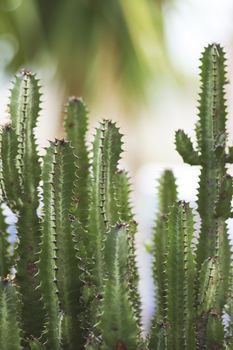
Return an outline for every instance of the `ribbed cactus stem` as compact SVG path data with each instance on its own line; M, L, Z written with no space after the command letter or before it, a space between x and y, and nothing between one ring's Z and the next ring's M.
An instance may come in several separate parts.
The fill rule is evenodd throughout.
M72 97L68 101L66 108L66 112L65 121L64 125L66 138L70 141L72 146L74 149L74 153L76 157L76 161L77 167L76 171L77 179L77 184L74 189L74 198L77 208L76 212L80 223L83 230L83 239L86 247L88 245L88 241L87 236L85 232L88 223L89 187L89 158L87 146L86 142L86 138L88 123L88 112L86 106L80 98Z
M203 263L201 269L198 282L199 288L197 310L198 319L197 320L197 349L210 348L215 348L219 344L223 345L223 340L224 336L223 329L223 324L221 319L222 315L222 312L218 301L219 297L219 293L222 287L221 274L219 262L219 259L215 257L210 257ZM215 337L213 335L216 330Z
M194 309L190 308L194 301L194 286L195 272L194 257L191 245L194 231L192 214L190 208L184 203L180 203L179 205L175 205L169 216L168 227L168 239L167 256L165 264L166 285L167 293L166 299L167 309L167 313L165 317L165 321L168 325L167 332L167 339L168 349L195 349L195 335L193 325L195 314Z
M132 209L130 194L131 196L131 187L130 178L126 171L120 170L115 174L116 197L116 198L117 208L117 209L119 217L120 220L126 222L132 221L134 217Z
M75 247L73 226L73 222L79 219L71 212L73 205L73 199L75 187L74 185L77 180L76 169L77 171L76 160L72 148L69 142L62 140L56 140L52 146L54 154L53 169L51 180L53 184L54 196L54 217L57 253L57 284L59 295L60 306L63 313L63 345L67 350L82 349L84 345L84 340L82 336L80 314L84 307L80 303L82 282L81 281L81 272L79 268L78 260L77 256L78 252Z
M122 135L119 130L115 123L108 120L104 120L101 124L100 130L101 146L100 144L101 153L100 157L102 175L100 179L101 193L101 199L100 203L102 210L107 226L115 223L118 219L117 206L115 197L116 195L116 180L115 178L117 170L118 163L120 159L122 151Z
M141 303L138 288L139 279L137 259L136 258L136 253L135 238L137 231L137 224L134 218L133 210L131 204L131 199L130 197L131 193L131 189L130 178L126 171L121 170L116 173L115 179L116 193L116 201L119 218L122 222L127 222L129 226L129 247L130 251L129 258L129 266L131 273L131 278L129 279L130 289L130 299L135 311L139 324L141 321Z
M195 267L195 258L192 247L192 242L194 230L193 223L193 218L191 210L186 203L180 202L173 205L166 221L165 226L167 230L167 237L163 247L164 254L161 258L162 262L161 266L157 261L156 277L155 281L160 283L158 286L158 308L154 318L150 342L150 349L157 349L157 344L160 344L159 350L164 347L169 350L172 349L191 349L195 350L195 317L194 302L195 298L194 291L196 270ZM160 234L165 233L160 230ZM156 257L159 258L158 252ZM162 276L162 280L158 279Z
M162 175L159 181L158 200L158 211L157 215L156 224L153 234L153 254L154 252L153 261L153 276L155 284L156 290L156 318L157 320L164 317L164 314L166 306L165 293L164 294L165 284L165 278L164 271L167 248L167 217L171 209L172 205L176 202L177 196L177 190L176 185L175 178L171 170L166 170Z
M21 332L18 321L19 316L17 311L19 302L17 297L16 290L12 282L8 279L2 279L1 277L0 284L0 350L22 350L21 343Z
M95 138L93 144L93 150L91 194L91 199L89 213L89 227L88 231L89 241L89 256L92 257L94 252L95 256L94 269L94 278L96 285L101 285L103 280L103 257L102 255L103 245L106 235L106 230L109 225L116 222L119 216L117 210L115 178L117 170L118 162L120 158L121 150L121 140L122 136L115 124L108 120L104 120L96 131Z
M215 251L217 235L216 228L217 224L216 221L225 219L216 219L216 204L219 202L221 183L226 175L225 150L227 137L226 130L226 112L224 91L226 82L225 71L225 60L223 50L219 45L214 44L207 47L202 57L201 80L202 84L200 97L199 120L196 130L197 134L198 147L200 152L201 166L200 185L198 199L198 208L202 221L201 231L197 254L197 259L199 266L207 257L215 255Z
M43 185L43 198L44 214L42 226L42 234L38 266L39 271L38 273L40 281L40 288L42 295L47 317L46 322L45 337L47 346L55 350L61 350L60 327L61 317L57 283L57 250L58 252L57 243L55 207L55 198L53 176L55 169L54 169L56 162L53 142L47 150L43 163L42 175Z
M36 255L39 250L40 234L39 221L37 210L39 205L38 190L41 172L34 133L40 109L40 96L38 80L30 71L23 71L17 75L11 93L9 108L10 115L11 127L5 127L2 132L1 139L2 175L1 176L3 184L2 187L6 195L7 202L17 215L18 219L17 224L17 234L18 238L16 270L16 274L17 284L22 297L22 319L23 331L28 338L33 336L39 337L43 328L43 318L44 314L40 300L41 296L39 292L36 288L38 281L36 277L37 269L35 262L37 261Z
M101 316L100 327L103 340L103 349L116 349L120 348L132 350L136 350L140 340L139 326L130 301L130 287L129 280L131 272L129 268L128 261L130 253L130 248L128 244L128 237L129 233L126 225L122 223L118 223L117 225L112 227L108 233L106 241L105 252L105 257L107 274L103 292L103 298L101 304Z
M225 68L225 59L223 49L217 44L212 44L205 49L201 59L201 89L199 105L199 119L196 126L197 150L192 144L187 135L181 130L176 133L176 148L185 161L192 165L200 165L201 169L197 204L201 220L201 228L196 250L197 258L197 293L199 302L198 306L197 337L198 349L208 346L214 347L222 343L223 337L215 342L209 342L213 329L222 334L221 313L227 297L229 288L229 283L231 252L226 223L226 219L231 218L231 203L233 192L231 176L227 174L226 166L227 162L231 162L231 147L226 153L226 144L227 140L226 123L225 86L227 82ZM212 317L212 310L217 310L217 316ZM219 281L221 275L221 284Z

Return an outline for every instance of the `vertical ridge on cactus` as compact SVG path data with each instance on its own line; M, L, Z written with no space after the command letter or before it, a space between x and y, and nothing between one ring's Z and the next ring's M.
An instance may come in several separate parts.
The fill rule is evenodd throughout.
M73 97L68 100L64 125L66 139L51 141L45 155L39 160L34 132L40 109L39 82L31 72L25 71L16 76L10 99L10 123L2 127L0 134L0 188L1 192L0 223L0 349L7 350L174 350L233 349L233 260L226 220L233 216L231 205L233 191L232 178L227 172L227 163L233 163L233 147L227 147L226 112L224 92L226 81L224 50L216 43L205 48L201 61L201 89L198 121L196 125L197 148L183 130L176 131L176 149L187 164L201 167L197 205L201 221L200 233L194 230L193 213L189 204L178 200L176 180L171 170L165 170L160 179L158 192L159 204L153 236L153 260L152 273L155 284L155 309L149 334L144 336L141 314L141 301L138 289L139 275L135 242L137 228L130 200L131 185L129 175L118 167L122 152L122 136L115 122L103 120L97 129L90 154L86 139L88 120L87 108L81 99ZM2 206L8 206L17 217L17 247L10 244ZM230 319L225 325L223 315L228 315Z

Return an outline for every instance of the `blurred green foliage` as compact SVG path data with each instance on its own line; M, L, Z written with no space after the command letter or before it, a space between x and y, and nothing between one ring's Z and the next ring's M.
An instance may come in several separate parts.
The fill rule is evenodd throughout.
M168 69L169 65L167 58L164 34L164 25L163 6L170 4L172 0L55 0L0 0L0 69L8 69L11 73L26 65L36 65L54 67L58 78L66 85L66 94L83 94L87 96L92 96L103 87L103 83L106 79L114 83L115 89L128 97L144 96L145 88L152 77L159 73L163 73Z

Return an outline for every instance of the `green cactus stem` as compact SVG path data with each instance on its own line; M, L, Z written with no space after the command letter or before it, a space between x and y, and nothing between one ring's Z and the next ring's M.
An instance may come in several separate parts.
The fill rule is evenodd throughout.
M36 287L38 283L36 276L37 271L36 264L36 254L39 250L40 234L39 219L37 215L37 210L39 205L38 192L37 194L39 184L41 171L36 146L34 131L40 109L40 95L38 81L33 74L27 71L23 71L17 75L11 93L9 108L11 126L7 126L3 128L1 138L1 179L3 196L6 200L8 205L18 217L17 228L18 244L17 248L16 273L17 284L22 298L22 324L25 335L29 338L33 336L39 337L43 328L43 320L44 314L41 301L41 296Z
M118 215L115 193L116 194L115 180L118 162L120 158L121 150L121 140L122 136L115 124L108 120L104 120L96 131L95 138L93 144L93 152L91 193L91 199L89 213L89 225L88 229L89 241L89 249L88 256L93 257L93 252L95 257L94 270L94 279L96 285L101 285L103 280L103 257L102 252L103 248L103 244L106 234L107 227L117 221Z
M54 192L54 221L55 225L57 254L57 284L59 295L60 306L63 313L63 345L67 350L82 349L84 344L80 322L80 316L83 306L80 305L81 291L82 284L80 279L81 273L79 267L77 255L78 255L73 238L74 233L72 224L77 218L71 212L73 204L73 198L74 184L77 179L76 170L77 168L72 148L69 142L62 140L56 140L52 147L54 152L54 165L51 180Z
M129 256L129 262L131 273L131 278L129 279L130 287L129 289L130 293L130 299L139 323L141 324L141 303L139 294L138 289L139 280L138 267L136 256L135 237L137 230L137 224L135 220L131 204L131 197L130 199L131 191L130 177L124 170L119 170L116 174L115 180L116 190L116 201L119 218L120 222L127 222L129 227L128 232L129 230L129 246L131 254Z
M167 242L165 247L164 266L159 266L160 270L156 273L164 274L163 279L164 285L159 287L164 289L158 292L163 293L163 298L159 297L160 306L156 315L151 334L150 345L150 349L157 349L157 343L162 344L166 344L166 349L195 349L195 311L193 306L195 298L194 290L195 282L195 258L192 247L192 241L194 229L193 226L193 218L191 210L186 203L180 202L172 207L171 211L168 215L167 230ZM164 340L160 339L163 335Z
M21 343L21 332L18 321L18 315L17 311L18 305L18 300L15 288L12 282L8 279L1 279L0 282L0 350L22 350Z
M137 322L137 318L133 311L130 300L130 290L129 277L131 272L128 263L130 254L130 248L128 244L128 237L129 233L126 224L120 223L110 229L107 236L105 248L105 257L107 273L103 294L103 298L101 304L101 315L100 326L103 342L101 349L115 349L122 348L135 350L139 344L140 336L139 326Z
M70 141L72 146L74 149L74 153L76 157L76 161L77 167L76 172L77 178L76 185L74 189L74 200L76 204L76 215L81 225L80 224L79 232L82 228L83 240L86 247L88 245L88 241L86 231L88 223L89 192L89 158L87 146L86 142L86 138L88 123L88 112L86 107L84 103L80 98L73 97L68 100L66 107L66 112L65 121L64 125L66 138Z
M135 219L132 211L132 207L130 201L131 188L130 179L129 175L123 170L118 170L115 176L116 198L117 209L119 217L119 221L120 220L124 222L129 222Z
M159 188L158 192L159 204L157 218L155 228L153 234L153 249L154 253L153 262L153 276L156 288L156 296L155 300L156 306L156 320L152 321L155 323L161 318L162 320L165 316L164 312L166 308L166 300L164 292L165 288L165 276L164 271L167 248L167 217L171 209L172 205L176 202L177 196L177 190L174 176L171 170L166 170L162 175L159 181Z
M83 349L84 343L80 322L80 313L83 308L80 304L81 282L80 278L81 272L78 265L77 252L73 238L73 228L72 223L77 219L71 212L73 204L73 194L74 184L76 180L76 165L73 150L69 143L63 140L57 140L53 143L51 142L44 159L44 163L42 177L43 181L44 207L44 213L42 243L39 264L39 274L41 281L42 294L48 316L47 329L47 338L49 346L57 349L61 349L61 344L67 349ZM61 333L62 339L57 338L60 321L62 325Z
M53 142L50 146L47 150L43 163L42 175L43 187L43 198L44 214L42 228L42 235L38 266L38 274L40 282L40 289L42 293L44 303L47 317L45 331L46 345L55 350L61 350L61 333L60 329L61 325L61 313L58 295L57 278L57 239L56 228L55 205L55 198L53 177L55 164L55 155Z

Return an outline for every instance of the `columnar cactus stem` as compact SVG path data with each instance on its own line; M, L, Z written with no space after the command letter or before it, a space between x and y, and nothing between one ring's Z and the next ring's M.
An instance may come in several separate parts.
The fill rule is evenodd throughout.
M225 70L225 59L223 50L218 44L212 44L206 48L201 59L201 80L202 84L200 96L199 116L199 120L196 126L196 134L198 147L196 151L187 135L181 129L176 134L176 146L179 153L183 157L184 161L192 165L199 165L201 169L198 198L198 209L201 219L201 226L200 235L197 246L197 277L198 275L197 292L198 298L201 298L202 292L206 293L208 302L207 304L203 301L198 307L199 311L202 304L206 305L202 313L198 312L197 330L198 336L197 343L200 349L204 346L209 346L213 347L223 343L223 337L218 338L209 344L210 338L214 339L213 334L213 329L218 329L218 334L223 334L221 320L222 308L226 302L226 298L228 294L230 270L231 252L226 223L226 219L231 216L231 201L233 192L231 176L227 174L226 167L226 163L231 161L231 147L226 153L226 143L227 139L226 126L225 86L227 82ZM209 283L208 286L204 287L205 281ZM214 266L208 267L210 263ZM213 316L213 312L218 314ZM221 282L218 282L221 277Z
M83 238L85 246L89 245L88 244L88 238L86 232L88 221L89 192L89 162L88 151L86 143L86 136L88 124L88 112L86 107L84 103L81 99L75 97L71 97L68 101L66 108L66 115L64 124L66 137L71 143L71 144L74 149L74 153L76 157L76 161L77 167L76 172L77 178L76 185L74 189L74 199L77 207L76 211L76 215L81 225L80 230L82 227L83 233Z
M165 323L167 323L167 343L169 349L177 349L185 348L190 349L194 348L195 340L193 325L194 317L194 310L189 306L194 304L194 280L195 276L194 261L194 257L192 250L191 242L193 237L193 221L191 211L186 204L182 204L173 208L169 217L168 226L168 249L165 267L167 294L166 300L167 306L167 313L165 319ZM183 330L181 326L183 323Z
M107 120L106 120L101 123L101 127L96 130L96 134L93 145L92 183L91 186L91 199L90 206L88 236L89 234L89 258L95 256L94 269L94 279L96 285L101 285L103 280L103 258L102 253L104 239L105 241L107 227L117 221L118 217L116 198L115 180L117 169L117 165L120 158L121 150L121 138L122 136L115 124Z
M108 232L105 248L105 258L107 273L106 279L103 291L103 298L101 304L101 317L100 326L103 342L101 349L116 349L121 346L122 348L135 350L139 344L140 338L139 326L137 323L137 318L133 311L130 301L130 286L129 282L130 276L130 271L128 267L128 262L130 254L130 249L128 243L128 234L126 224L119 223Z
M35 263L39 247L40 236L39 219L37 214L37 210L39 205L38 192L37 194L40 178L40 168L39 159L36 148L36 144L34 132L40 108L40 97L38 81L33 74L27 71L22 71L22 73L16 76L16 80L11 93L9 108L10 112L11 126L7 126L2 130L1 141L1 184L3 195L9 206L14 211L18 218L17 227L18 242L17 253L18 257L16 266L17 274L17 282L22 298L22 323L25 334L29 338L33 336L39 337L43 328L43 313L40 293L36 288L38 282L35 277L37 270Z
M134 220L134 216L132 211L132 207L130 203L130 198L131 190L130 179L127 173L128 172L126 172L122 170L118 170L115 177L116 197L117 209L120 221L127 222Z
M195 296L194 291L196 270L195 269L195 257L192 248L193 230L193 219L191 210L186 203L182 202L174 205L168 215L167 230L167 241L164 247L163 266L158 266L157 276L163 275L163 285L159 285L158 294L159 307L154 319L150 343L150 349L163 349L163 345L167 349L191 349L195 350L195 312L194 307Z
M18 306L18 301L16 293L15 288L10 280L6 279L1 279L0 282L0 350L21 350L21 333L18 321L18 316L17 312Z
M129 279L130 289L130 299L135 312L139 323L141 323L141 303L138 288L139 279L137 262L136 257L135 237L137 230L137 224L135 220L130 201L131 188L130 183L130 179L128 175L125 171L120 170L116 174L115 180L116 190L116 201L119 218L120 221L128 223L129 227L128 232L129 230L129 247L130 251L129 258L129 265L131 273L131 279Z
M42 238L41 242L38 266L39 270L38 274L40 280L40 284L39 288L42 292L43 300L45 307L47 317L46 324L46 334L45 334L47 346L56 350L61 350L61 340L58 335L60 335L60 327L61 317L57 283L57 239L56 228L55 205L54 183L53 178L55 163L56 165L55 158L54 145L51 143L44 158L42 174L43 186L43 199L44 213L42 229Z
M100 161L102 174L100 179L101 193L100 201L105 223L107 226L115 223L118 219L117 205L115 197L116 195L116 175L118 163L120 159L122 151L122 135L119 130L115 123L105 120L101 124L100 138L102 142L100 146L101 150L101 157Z
M165 292L164 294L165 286L165 277L164 270L166 257L167 247L167 217L171 209L172 205L176 202L177 196L177 192L175 180L174 176L172 171L166 170L162 175L159 182L159 202L157 218L153 238L154 242L153 252L154 250L153 269L153 277L155 282L156 288L156 319L158 319L153 321L158 323L160 318L163 319L166 307Z
M75 157L72 149L69 143L63 140L57 140L50 145L45 156L42 177L43 183L44 210L45 214L43 222L42 241L39 264L39 274L41 281L42 294L48 316L47 331L47 336L48 344L55 349L60 349L62 344L67 349L82 349L84 345L80 323L80 315L83 308L80 304L81 292L81 272L78 265L77 253L73 239L73 228L72 223L77 219L71 212L73 204L73 186L76 180L76 170ZM56 336L61 322L61 340Z
M54 151L54 167L51 181L53 182L54 198L54 212L56 231L57 263L57 283L59 294L59 299L63 316L63 345L67 350L82 349L84 345L84 340L82 336L80 315L83 308L80 304L82 282L80 281L81 273L79 266L77 256L78 252L75 247L73 239L74 232L72 223L78 219L72 214L73 198L75 186L74 185L77 180L76 172L77 168L74 155L73 150L69 143L63 140L56 140L53 145Z
M86 287L84 293L85 298L88 303L92 301L88 316L91 326L95 325L98 319L98 314L99 300L103 292L103 285L105 274L105 265L103 251L109 225L113 224L117 221L119 217L117 209L116 196L116 177L118 162L120 158L121 150L121 135L115 124L108 120L104 120L97 129L93 144L92 163L90 181L90 198L89 213L88 236L86 275L84 278L86 282ZM91 332L89 338L92 337Z

